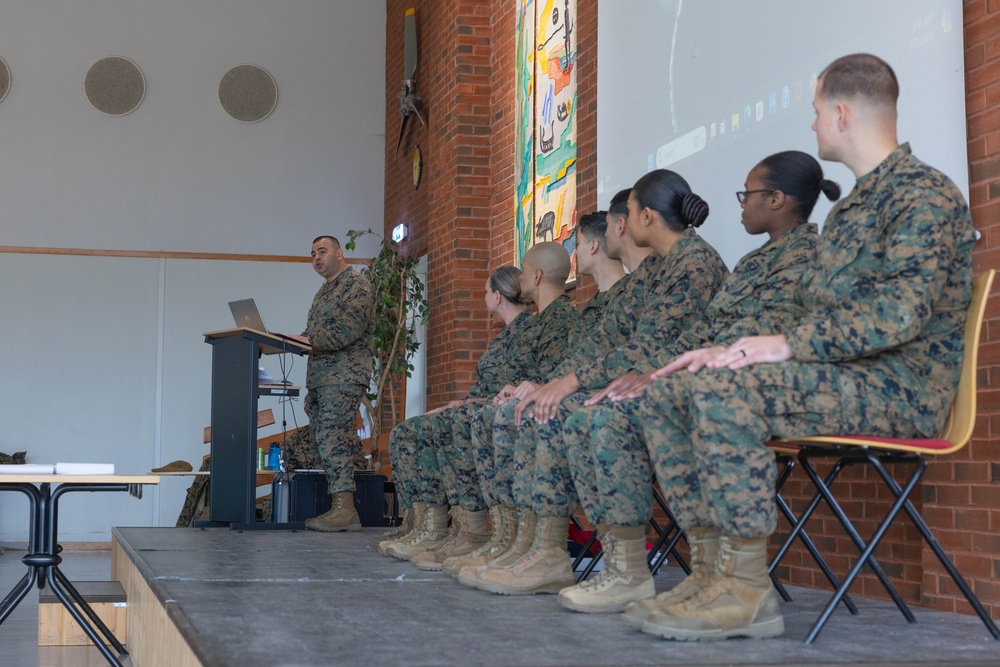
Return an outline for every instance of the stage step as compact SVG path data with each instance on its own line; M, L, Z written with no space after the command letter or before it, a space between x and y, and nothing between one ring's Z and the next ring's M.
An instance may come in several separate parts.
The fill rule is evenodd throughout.
M71 646L90 645L91 641L49 587L39 592L39 609L38 646ZM127 603L124 589L119 581L83 581L72 583L82 596L117 638L123 642L126 634Z

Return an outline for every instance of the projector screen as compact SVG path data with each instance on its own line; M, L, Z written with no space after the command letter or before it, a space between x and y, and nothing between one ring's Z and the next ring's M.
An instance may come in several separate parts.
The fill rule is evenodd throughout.
M764 243L767 237L746 235L739 221L741 210L733 192L742 189L747 173L758 161L775 152L797 148L816 157L812 101L817 74L836 57L857 52L872 52L893 66L900 83L899 141L910 142L914 155L947 173L968 198L962 7L960 0L630 0L598 3L598 207L605 209L613 195L653 169L666 168L679 172L710 205L711 214L699 233L715 247L731 269L741 256ZM854 187L854 175L842 164L821 162L827 177L840 183L845 196ZM822 195L811 221L821 223L832 205Z

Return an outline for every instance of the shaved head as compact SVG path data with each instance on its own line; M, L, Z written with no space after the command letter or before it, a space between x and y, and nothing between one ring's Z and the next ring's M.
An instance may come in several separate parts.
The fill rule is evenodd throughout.
M522 264L524 274L537 269L542 271L545 282L557 286L564 285L571 271L571 262L568 252L561 244L553 242L542 242L531 247L525 255Z

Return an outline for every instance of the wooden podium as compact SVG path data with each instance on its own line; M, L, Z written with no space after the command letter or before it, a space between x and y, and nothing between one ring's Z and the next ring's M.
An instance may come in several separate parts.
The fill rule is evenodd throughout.
M210 521L206 525L227 525L234 530L257 529L299 529L305 526L256 522L255 513L257 426L258 397L262 395L283 396L298 396L300 387L258 384L259 355L289 353L305 356L311 348L297 341L243 327L205 333L205 342L213 346L211 405Z

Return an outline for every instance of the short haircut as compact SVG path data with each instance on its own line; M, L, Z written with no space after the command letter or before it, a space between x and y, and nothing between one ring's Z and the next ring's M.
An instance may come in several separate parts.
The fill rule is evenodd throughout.
M334 249L340 249L341 245L338 239L330 235L321 235L313 240L312 245L324 239L329 239L334 247Z
M578 222L576 230L578 234L583 234L587 241L598 241L603 251L607 252L606 243L607 211L597 211L582 216Z
M564 285L571 270L571 262L568 252L562 244L554 242L542 242L534 245L527 251L522 262L522 267L530 265L534 269L540 269L543 273L545 281L553 285Z
M612 198L609 206L608 213L614 216L628 216L628 210L627 204L632 188L627 188L620 191Z
M876 104L895 107L899 94L898 80L892 68L882 59L870 54L861 53L844 56L832 62L820 75L821 84L818 93L821 98L830 100L859 97Z

